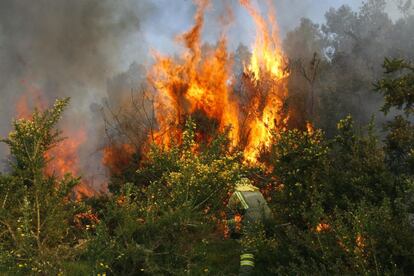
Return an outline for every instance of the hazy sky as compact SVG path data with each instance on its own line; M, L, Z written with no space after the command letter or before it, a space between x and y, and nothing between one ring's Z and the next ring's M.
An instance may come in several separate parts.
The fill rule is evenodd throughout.
M173 40L174 36L188 29L192 23L194 11L194 6L191 0L153 0L152 2L155 8L153 16L148 16L142 24L142 30L147 43L152 47L164 52L174 52L176 49ZM298 25L302 17L307 17L316 22L323 23L324 19L324 15L330 7L338 8L342 5L348 5L357 10L363 0L273 0L277 8L277 14L282 36ZM207 16L206 25L204 36L207 41L214 41L220 31L220 27L217 23L217 15L222 7L222 2L227 1L232 4L235 15L235 21L228 33L230 38L230 46L235 47L241 42L249 45L254 37L254 27L251 20L246 11L237 4L237 0L215 0ZM265 7L266 1L262 0L256 1Z
M195 8L191 0L152 0L151 2L154 8L152 16L146 16L142 24L142 31L145 39L150 48L154 48L163 52L173 53L176 49L173 40L174 36L186 30L192 25ZM324 24L324 14L331 8L338 8L343 5L347 5L357 11L364 0L271 0L276 4L278 20L282 36L294 28L299 24L301 18L306 17L317 23ZM251 18L243 8L238 4L238 0L212 0L213 4L206 19L206 26L204 32L204 38L208 41L215 41L221 29L218 23L217 14L223 10L223 3L232 5L235 16L235 21L228 33L230 47L236 47L241 41L245 44L250 44L254 37L254 27ZM395 0L386 0L389 7L390 15L394 14ZM259 5L265 7L267 1L263 0L255 0ZM138 42L134 41L131 45Z

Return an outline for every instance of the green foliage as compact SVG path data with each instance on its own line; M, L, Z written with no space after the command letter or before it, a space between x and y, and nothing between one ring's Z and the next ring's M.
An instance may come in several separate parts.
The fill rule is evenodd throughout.
M186 121L182 142L167 149L153 145L140 159L138 167L120 173L113 193L75 203L70 200L70 191L80 180L69 175L59 179L44 172L48 162L46 153L62 139L55 127L68 100L57 101L54 107L44 112L36 111L31 119L16 121L8 139L3 140L10 148L12 154L10 174L0 174L0 271L13 275L43 274L92 275L100 274L115 275L235 275L238 270L241 244L224 236L224 211L228 197L236 182L242 177L251 176L263 192L274 214L274 220L256 226L254 235L243 238L241 245L256 248L257 275L295 275L314 274L333 275L410 274L414 269L414 238L409 216L414 210L413 156L414 132L408 116L412 114L409 81L383 81L379 89L387 94L385 112L394 107L404 109L406 116L398 116L386 125L387 133L384 143L380 142L375 132L373 121L365 128L356 127L353 117L348 116L338 122L333 136L327 137L321 129L304 131L296 129L273 132L273 144L263 155L267 167L245 167L241 152L230 150L226 133L219 135L209 143L203 144L196 141L196 126L191 118ZM399 78L407 77L398 70L405 62L389 62L389 72L397 73Z
M275 199L281 209L276 212L285 219L294 221L305 228L307 224L316 225L321 217L320 209L322 188L327 175L328 155L328 147L320 130L308 132L295 129L277 134L275 134L275 143L271 150L271 157L270 161L273 168L273 174L281 183L281 191L275 194Z
M385 140L385 144L387 156L387 162L395 174L407 174L414 175L414 126L412 123L402 116L398 115L391 121L386 124L386 129L389 131L387 135Z
M207 209L213 212L220 210L225 199L231 187L240 177L240 173L242 168L240 164L241 156L236 154L228 155L223 154L212 158L211 151L204 154L195 154L195 149L194 134L195 126L190 119L187 123L186 129L183 134L183 143L179 151L179 158L176 159L173 166L175 169L163 173L161 178L151 183L147 190L147 194L151 200L150 205L156 209L155 212L166 210L187 208L200 211ZM177 151L173 150L174 154Z
M170 275L210 273L214 275L226 275L237 270L237 245L232 241L223 241L222 213L229 191L235 183L245 173L240 154L224 151L227 141L220 136L210 144L200 149L195 142L195 125L191 119L187 121L183 137L183 143L164 150L154 145L148 153L148 157L137 172L136 183L126 183L119 192L105 202L104 209L100 209L102 221L98 226L94 235L89 242L87 250L82 258L92 264L95 273L101 272L100 263L107 265L106 271L117 275L156 274ZM223 252L223 258L219 258L218 248L236 248L229 252ZM233 266L229 266L227 261L232 259L233 251Z
M371 123L365 131L368 134L358 134L354 127L353 119L349 116L338 123L338 134L333 140L331 145L332 149L330 180L332 183L329 194L332 195L328 206L333 207L337 205L347 210L351 209L353 204L365 200L375 203L380 203L385 196L395 196L392 191L394 190L392 180L386 167L384 161L385 155L379 142L373 131L373 123Z
M0 245L5 253L0 258L0 268L7 271L24 274L31 273L57 273L60 268L59 263L65 259L71 257L75 252L69 247L75 240L70 224L71 216L78 208L68 200L72 189L79 180L67 174L62 180L45 174L45 168L48 161L45 154L61 140L59 131L55 130L55 126L70 99L56 100L54 107L44 112L36 110L31 119L21 119L14 122L13 129L8 138L1 140L9 146L12 157L10 164L13 171L8 175L0 176L0 197L1 201L0 212Z
M394 120L387 122L385 128L388 132L385 142L386 146L387 162L395 174L413 176L414 174L414 126L408 118L414 114L414 98L413 94L414 88L414 68L412 64L401 59L392 59L394 60L385 59L383 66L385 70L385 77L376 83L376 90L384 95L385 102L381 110L386 114L393 108L404 111L405 117L401 115L395 116Z
M392 107L402 110L408 115L414 115L414 95L413 91L414 87L414 67L411 63L401 59L385 59L383 66L387 77L377 82L375 89L383 94L385 102L382 108L383 113L388 113Z
M326 139L321 131L305 132L291 130L275 135L271 162L274 174L282 184L272 194L271 207L274 211L278 225L268 225L265 242L258 240L259 244L270 244L260 249L262 261L269 264L265 271L277 274L305 274L310 271L322 274L397 274L406 273L412 269L414 264L413 256L410 252L414 242L408 216L409 204L406 197L414 191L408 182L404 186L395 179L385 164L385 153L374 133L372 123L367 129L365 134L358 133L354 128L352 118L349 116L338 123L337 136L330 140Z
M56 145L59 141L59 131L53 129L60 118L64 108L68 105L69 99L66 99L57 101L52 109L41 112L36 109L31 119L20 119L13 122L14 131L10 132L8 139L2 139L0 141L6 143L9 147L11 155L16 159L11 164L18 174L30 174L25 176L30 180L45 167L46 163L45 154L48 150ZM28 183L29 185L33 185L35 183Z
M236 180L255 169L257 185L263 188L275 216L274 220L258 226L254 235L243 241L256 249L257 275L325 274L408 274L414 267L412 227L409 223L409 212L413 210L412 196L414 192L413 182L408 178L403 178L387 165L388 148L378 141L372 121L366 128L355 128L353 117L349 116L338 122L335 137L327 139L321 130L301 131L296 129L274 133L273 145L265 155L268 167L272 169L269 175L259 168L243 168L240 154L226 151L226 140L221 136L208 145L200 146L194 142L195 125L189 119L185 129L183 143L168 149L153 147L139 169L133 182L124 184L121 190L112 197L98 199L93 205L102 222L90 237L86 249L80 259L91 267L94 273L104 272L123 275L148 274L180 275L189 274L234 275L238 269L239 244L231 240L223 239L222 213L228 193ZM396 141L400 142L411 135L402 133ZM405 155L410 147L399 147Z

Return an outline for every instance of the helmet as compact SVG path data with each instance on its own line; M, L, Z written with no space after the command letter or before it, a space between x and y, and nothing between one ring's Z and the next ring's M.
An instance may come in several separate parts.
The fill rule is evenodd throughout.
M251 192L259 190L259 188L258 188L252 184L252 181L247 178L241 178L240 180L236 182L236 186L235 187L236 191L245 192L251 191Z

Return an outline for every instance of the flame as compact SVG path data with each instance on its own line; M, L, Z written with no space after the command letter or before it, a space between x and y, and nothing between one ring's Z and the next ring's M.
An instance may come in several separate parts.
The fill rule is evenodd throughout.
M63 125L64 133L68 137L58 143L60 144L46 152L45 157L49 161L45 169L45 173L48 175L54 175L58 177L63 177L65 174L70 173L76 176L80 174L81 170L80 171L79 149L82 144L86 142L86 132L82 129L78 131L69 131L69 129ZM25 90L16 103L16 115L18 119L24 119L31 120L34 107L40 111L45 110L48 104L46 97L41 89L25 80L22 80L22 84L25 88ZM82 182L74 188L75 196L76 199L93 196L95 193L83 179Z
M136 152L135 147L129 144L122 144L120 145L113 145L105 147L103 151L103 158L102 162L109 170L113 174L118 174L122 172L124 168L125 168L131 163L132 155Z
M320 223L316 226L315 231L319 233L328 231L331 228L329 224L325 223Z
M78 175L80 172L79 162L80 163L78 152L79 148L82 144L86 142L86 134L84 130L80 130L75 132L70 133L66 139L62 141L55 147L49 150L46 154L46 158L50 160L46 169L46 172L50 175L54 174L59 177L63 177L67 173L71 173L74 175Z
M28 81L23 79L21 82L22 85L25 89L24 93L21 95L16 104L16 114L17 118L22 119L31 119L32 115L32 109L35 108L39 110L44 110L48 104L43 93L41 89L32 84Z
M285 69L286 65L285 58L280 44L278 26L276 21L275 10L268 0L268 23L253 6L249 0L240 0L241 5L245 8L252 17L256 26L256 38L253 47L251 59L249 65L245 67L245 74L250 77L246 81L251 82L250 86L257 91L252 99L254 103L250 112L255 115L249 120L248 125L250 131L247 146L245 147L244 154L246 160L252 163L256 162L261 147L269 147L272 139L272 131L276 131L286 125L288 118L283 109L284 103L287 96L287 78L289 75Z
M247 104L242 101L231 84L233 79L231 55L227 52L226 37L222 35L215 47L201 47L201 33L204 22L204 14L209 4L208 0L200 0L196 2L198 8L195 15L195 25L189 30L176 39L185 46L185 50L179 59L154 53L155 62L148 74L148 79L155 91L155 115L158 125L158 130L152 138L158 144L168 147L173 143L180 143L182 138L182 127L186 116L199 112L218 123L218 130L222 132L229 128L228 134L233 148L238 147L243 149L245 158L248 162L256 163L261 147L270 145L272 137L272 131L277 131L287 120L288 116L284 114L283 107L287 93L286 82L288 75L285 69L286 64L280 45L274 10L271 5L267 22L248 0L240 0L241 5L245 7L253 18L256 26L256 37L249 66L245 66L243 77L249 100Z
M252 17L256 26L256 37L253 49L250 63L247 69L253 74L253 78L257 81L260 81L262 72L268 72L276 80L285 78L287 76L285 70L282 69L285 65L285 60L284 55L281 49L279 37L279 32L274 9L270 2L268 2L268 14L269 24L253 6L249 0L240 0L241 5L246 8L249 13Z
M69 173L75 176L79 176L81 173L79 153L80 148L86 141L86 134L85 130L81 129L77 131L69 131L66 129L67 138L62 141L55 147L46 152L45 156L49 161L45 170L46 174L50 175L54 175L60 178ZM81 182L73 189L76 200L80 200L85 197L92 197L95 193L93 189L89 185L85 179L81 179Z
M365 248L365 241L364 237L360 234L357 234L355 241L358 248L361 249L361 250Z
M314 127L312 123L310 122L306 122L306 129L309 134L313 134L314 132Z
M228 83L230 77L231 61L226 48L226 40L223 36L215 48L205 50L202 54L201 47L201 32L204 21L204 13L209 1L198 1L198 7L195 17L195 25L187 32L177 38L187 49L178 61L170 57L155 54L155 63L149 74L149 80L156 89L157 93L155 108L159 130L155 135L156 142L167 146L174 141L180 142L182 133L181 127L185 116L201 110L207 117L216 119L219 123L219 130L224 131L226 127L231 127L229 134L233 145L237 145L239 134L238 112L236 103L231 98Z

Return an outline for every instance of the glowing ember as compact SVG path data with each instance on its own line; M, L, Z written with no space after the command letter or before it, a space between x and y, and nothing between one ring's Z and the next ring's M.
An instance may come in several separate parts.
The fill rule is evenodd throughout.
M127 167L130 163L133 155L136 149L131 145L127 144L123 144L121 145L112 145L104 148L103 153L103 159L102 163L107 167L112 174L117 174L121 173L123 169Z
M229 138L233 147L237 146L244 149L245 159L250 162L256 162L261 147L270 145L272 131L276 131L285 124L287 117L283 110L283 105L287 94L286 81L288 74L284 69L285 61L279 42L276 22L274 12L271 7L267 22L254 7L247 0L239 1L248 11L253 18L256 25L257 36L253 47L251 60L249 65L245 66L244 81L249 99L247 105L240 100L230 85L233 76L231 71L232 63L230 56L227 51L225 35L221 38L215 47L201 47L201 32L204 21L204 13L210 1L196 1L198 7L195 17L195 24L189 31L178 37L178 41L184 44L186 50L178 60L155 53L155 63L148 76L149 81L156 91L155 111L159 129L154 138L156 143L169 147L172 142L180 142L182 137L182 127L186 116L199 112L218 123L219 130L223 131L230 126Z
M319 233L321 232L325 232L329 230L330 230L330 225L326 223L319 223L316 227L315 231Z
M361 236L363 235L358 234L356 238L356 244L359 249L364 249L365 245L365 242L363 237Z
M306 126L307 131L309 134L313 134L314 132L314 127L312 123L308 122L307 121Z

